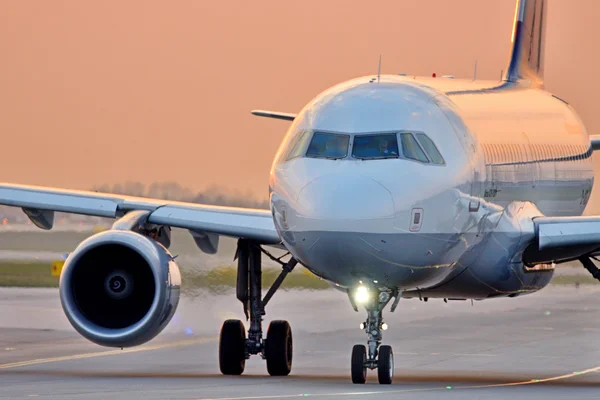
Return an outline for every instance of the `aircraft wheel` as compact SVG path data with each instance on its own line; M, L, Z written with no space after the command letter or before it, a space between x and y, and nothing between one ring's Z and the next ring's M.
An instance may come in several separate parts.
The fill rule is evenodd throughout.
M352 382L356 384L364 384L366 380L367 371L366 360L367 362L366 347L363 345L358 344L353 346L351 358L351 372Z
M394 363L393 354L391 346L387 345L383 345L379 347L378 364L378 379L380 384L391 384L393 376L394 368Z
M245 367L245 346L246 332L243 323L239 320L226 320L221 327L219 346L219 364L221 372L226 375L241 375Z
M293 345L291 327L287 321L275 320L270 323L267 333L265 347L265 355L268 373L272 376L287 376L290 372L292 367Z

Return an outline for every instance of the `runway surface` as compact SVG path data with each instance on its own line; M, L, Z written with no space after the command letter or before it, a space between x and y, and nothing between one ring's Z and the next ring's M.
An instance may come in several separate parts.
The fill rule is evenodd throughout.
M367 340L358 327L366 315L353 312L344 294L335 291L315 292L278 292L269 305L267 319L289 319L294 330L294 365L290 377L267 377L264 361L256 357L247 362L246 373L240 377L224 377L219 374L217 362L218 332L223 319L242 316L241 305L231 296L184 298L174 320L166 331L147 345L123 351L99 347L88 342L73 331L62 313L57 291L49 289L0 289L0 398L19 399L260 399L297 398L366 399L507 399L600 399L600 288L585 286L578 289L571 287L551 287L537 294L511 299L499 299L482 302L455 302L403 300L394 314L383 314L390 327L383 340L393 346L396 364L394 383L388 386L378 385L373 371L366 385L352 385L348 377L351 345Z

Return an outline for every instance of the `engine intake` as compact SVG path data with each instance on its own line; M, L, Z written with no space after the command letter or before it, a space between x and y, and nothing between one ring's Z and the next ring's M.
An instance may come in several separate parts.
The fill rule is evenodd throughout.
M181 279L179 269L166 248L149 238L130 231L110 230L90 237L80 244L67 260L63 268L60 280L60 297L64 312L75 329L88 340L101 345L116 347L128 347L142 344L153 338L164 329L175 312L179 299Z

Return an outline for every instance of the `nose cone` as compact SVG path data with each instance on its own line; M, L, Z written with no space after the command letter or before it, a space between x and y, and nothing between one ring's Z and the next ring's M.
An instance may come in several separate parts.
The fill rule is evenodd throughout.
M375 179L362 175L346 173L324 175L308 183L299 192L294 212L286 214L289 229L282 232L282 237L296 258L325 278L346 286L350 286L360 281L378 282L389 287L411 287L440 278L445 271L423 266L424 256L440 242L437 238L427 239L393 227L397 211L393 196L387 188Z
M393 198L389 190L384 186L373 179L367 177L337 174L320 177L310 182L300 191L297 202L297 211L298 217L323 220L358 220L388 218L392 218L395 212Z

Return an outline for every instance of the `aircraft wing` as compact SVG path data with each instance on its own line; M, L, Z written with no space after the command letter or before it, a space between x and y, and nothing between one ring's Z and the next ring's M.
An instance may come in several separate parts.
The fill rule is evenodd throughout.
M600 135L590 135L590 140L592 149L595 150L600 150Z
M268 118L279 119L283 120L292 121L295 119L296 115L297 114L279 112L263 110L253 110L251 113L256 116L264 117Z
M583 216L581 217L539 217L534 219L534 226L536 227L538 243L540 249L556 247L565 247L587 245L595 245L600 247L600 216Z
M39 228L46 229L52 228L55 211L69 213L102 217L119 218L131 211L149 211L147 223L187 229L193 232L203 234L213 234L253 240L263 244L277 244L281 242L273 222L271 212L267 210L214 206L102 193L0 183L0 205L20 207Z
M554 262L558 263L570 261L588 256L594 256L600 253L600 216L580 216L578 217L537 217L533 219L535 239L525 251L523 256L526 263L533 264Z

